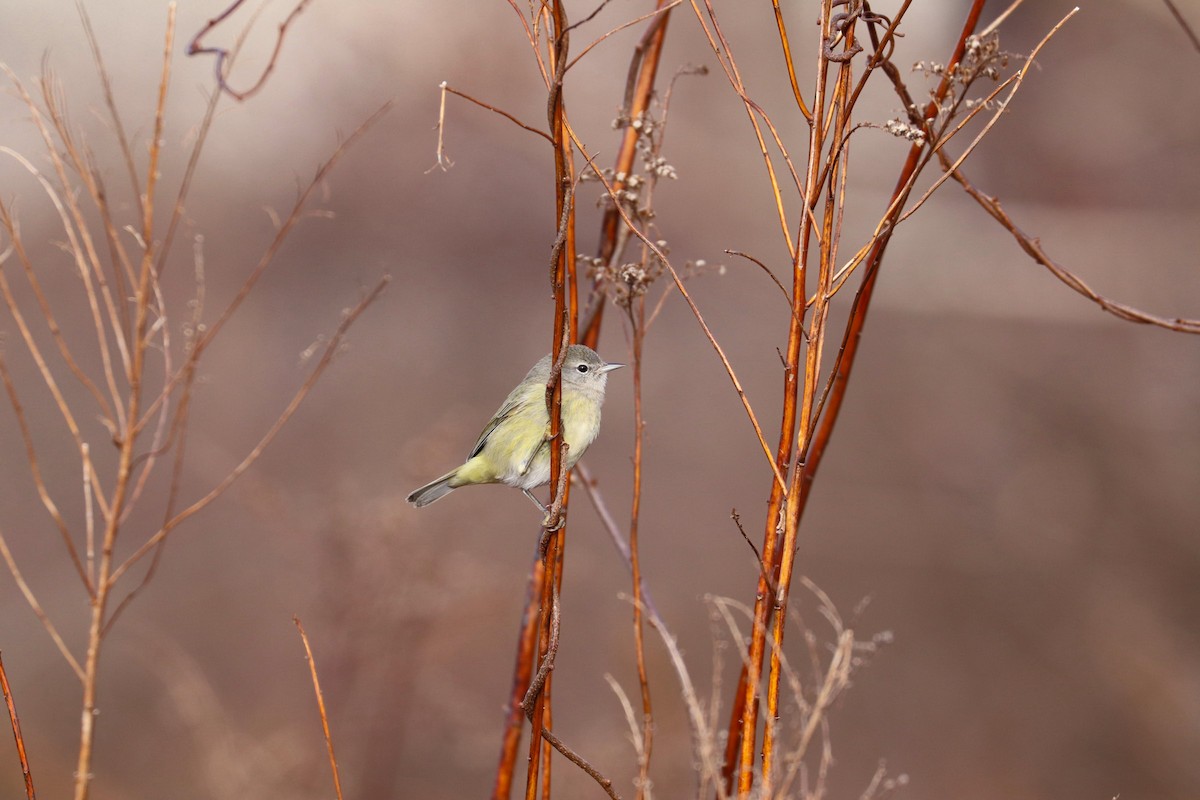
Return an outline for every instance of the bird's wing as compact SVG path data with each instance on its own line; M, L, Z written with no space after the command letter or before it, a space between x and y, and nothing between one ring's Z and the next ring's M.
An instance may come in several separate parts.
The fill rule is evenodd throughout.
M524 410L534 399L529 392L521 393L518 389L513 391L483 430L467 458L468 461L480 453L490 436L500 424L512 416Z

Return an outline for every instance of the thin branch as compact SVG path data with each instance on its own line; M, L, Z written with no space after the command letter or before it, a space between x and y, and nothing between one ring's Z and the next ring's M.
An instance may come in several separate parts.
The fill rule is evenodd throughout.
M84 679L84 671L76 658L71 652L26 582L9 548L2 530L0 530L0 554L3 558L16 584L35 615L42 624L60 652L82 683Z
M15 705L2 657L0 657L0 688L3 694L15 740L19 760L23 775L26 793L28 800L35 800L36 796L30 768L25 750L25 746Z
M582 49L580 53L569 62L567 68L567 72L588 53L595 47L620 31L661 14L667 13L681 4L685 0L672 0L674 1L658 7L652 11L616 26ZM573 27L587 21L583 20L571 26Z
M147 462L173 446L174 451L170 482L163 514L163 526L175 515L182 483L183 471L187 449L192 394L198 363L193 359L189 359L178 402L171 418L171 428L166 441L158 450L152 449L147 455ZM201 329L206 293L202 236L197 236L193 248L196 291L196 295L191 304L192 314L188 324L189 336L195 336ZM130 590L114 609L106 624L105 633L114 625L123 612L154 578L165 548L166 539L162 539L156 546L148 568L137 585ZM168 359L164 365L164 375L171 375ZM143 477L149 474L149 462L143 469ZM169 407L168 403L162 406L164 418ZM158 432L154 441L158 443ZM168 349L164 341L164 351Z
M63 396L44 356L22 314L3 270L0 270L0 289L26 346L35 362L42 377L52 395L77 446L83 445L83 438L75 418ZM24 157L8 148L0 145L0 151L8 154L24 164L28 164ZM50 198L56 205L65 224L66 219L65 212L58 203L57 195L52 193ZM35 170L34 175L42 182L44 187L48 187L48 181ZM14 233L14 247L17 240Z
M652 703L645 654L642 598L641 593L643 584L639 551L640 512L641 508L644 431L645 425L642 398L642 359L646 325L645 310L645 295L641 294L636 300L630 297L626 309L632 330L634 410L635 439L633 465L633 487L630 516L629 541L633 589L635 657L642 703L642 745L639 749L638 778L636 786L638 800L642 800L646 795L646 789L649 784L649 770L654 734Z
M779 0L772 0L772 4L785 62L794 99L800 112L811 124L813 120L813 114L808 108L799 89L790 45Z
M320 685L316 666L309 640L301 621L298 616L293 616L293 621L299 631L303 644L307 661L309 665L324 736L327 747L336 796L339 800L343 800L339 771L322 691Z
M543 738L553 746L565 757L594 779L601 788L614 800L620 800L620 795L615 791L611 780L603 775L585 759L569 747L547 728L542 728L541 733Z
M506 0L517 15L521 22L525 32L528 43L537 63L539 71L545 85L549 90L550 82L550 76L538 45L538 36L530 26L529 22L515 0Z
M20 430L31 475L41 502L57 528L73 564L89 596L95 597L95 587L89 572L81 560L66 522L50 494L41 472L33 438L23 407L16 392L16 388L2 353L0 353L0 375ZM90 463L87 443L80 443L85 471Z
M453 161L445 156L444 147L445 114L446 108L447 82L443 81L439 86L441 90L440 97L437 130L436 161L426 172L427 174L439 168L444 172L453 166Z
M76 192L69 190L73 183L67 172L68 162L91 199L102 209L105 191L98 173L90 163L85 150L75 142L63 105L63 101L56 90L59 86L47 68L40 83L45 111L50 124L21 84L17 84L18 91L29 109L64 193L62 198L66 211L56 202L71 253L83 282L98 346L104 375L117 415L118 426L124 428L127 422L122 411L122 396L117 387L115 371L109 348L109 329L115 334L113 338L127 380L131 370L129 343L120 335L122 315L114 298L85 213ZM101 216L107 240L111 243L118 238L113 229L112 219ZM169 13L168 39L173 31ZM61 149L55 142L53 133L62 141Z
M76 6L92 56L92 60L104 94L105 102L117 141L119 150L129 177L132 194L139 205L139 214L144 201L140 189L140 181L134 161L133 152L115 101L112 81L101 53L98 41L90 17L82 0L76 0ZM124 297L124 290L119 294ZM124 309L124 303L119 307Z
M730 255L744 258L759 267L771 280L780 290L792 313L795 314L792 301L787 289L769 267L760 260L744 252L728 249L723 252Z
M547 629L549 634L547 647L543 655L542 662L527 688L520 705L527 718L532 722L535 711L535 707L556 660L559 644L561 621L561 612L557 592L552 592L549 619Z
M634 749L640 764L644 759L644 745L641 728L638 723L634 709L628 695L619 682L608 672L603 676L621 705Z
M157 459L168 448L163 444L170 428L171 417L169 404L163 404L159 413L159 420L154 432L148 451L133 462L140 471L121 521L125 522L133 512L148 483ZM159 348L162 355L163 375L168 376L173 373L172 349L170 331L164 311L166 303L162 288L155 272L151 269L150 276L156 305L160 315L155 321L147 338L147 346L151 337L157 334L160 339ZM193 312L192 326L198 324L198 306Z
M303 11L311 0L299 0L278 28L275 44L268 62L256 82L249 88L240 92L232 88L227 81L227 61L232 55L226 48L202 46L201 39L226 19L243 4L244 0L234 0L224 11L209 20L203 28L195 34L186 51L188 55L211 54L216 56L214 67L216 80L220 89L241 102L260 90L274 69L283 45L288 28Z
M576 480L583 489L591 502L601 522L626 566L632 572L631 555L626 537L615 520L599 487L597 479L593 476L585 463L581 460L575 467ZM649 612L652 624L657 624L658 614L649 588L642 580L641 601Z
M473 97L448 85L444 80L439 86L443 93L443 98L446 93L454 94L472 103L507 119L518 126L543 138L552 144L554 143L552 136L543 131L526 124L512 114ZM439 118L439 155L441 151L441 135L442 125L441 118Z
M82 451L82 468L83 472L82 481L85 517L85 538L86 572L89 578L95 575L95 526L92 482L94 478L90 455L90 445L84 443Z
M1019 246L1037 263L1048 269L1053 276L1075 292L1093 302L1106 312L1126 321L1151 325L1183 333L1200 334L1200 319L1162 317L1138 309L1127 304L1112 300L1098 293L1080 278L1047 255L1039 239L1024 232L1003 209L999 200L978 190L961 170L953 170L952 176L982 208L1013 235ZM942 156L944 169L951 168L949 160Z
M990 23L979 32L979 36L983 37L987 36L999 28L1002 23L1025 2L1023 0L1013 0L1013 2Z
M75 377L88 391L96 402L105 425L111 430L115 430L115 420L112 407L101 391L77 363L72 354L49 304L36 271L24 245L17 222L7 204L0 200L0 220L10 239L12 251L20 262L47 326L64 362ZM31 163L21 155L6 147L0 147L0 151L11 156L30 172L50 195L51 202L61 209L56 192Z
M758 119L760 115L766 118L765 113L750 99L738 68L723 32L718 23L710 0L703 0L706 13L702 13L697 0L690 0L695 15L731 86L743 103L755 136L759 152L763 159L782 232L790 255L795 259L798 249L793 242L778 179ZM790 158L784 157L794 178L798 179L792 166ZM776 144L782 148L782 139L776 136Z

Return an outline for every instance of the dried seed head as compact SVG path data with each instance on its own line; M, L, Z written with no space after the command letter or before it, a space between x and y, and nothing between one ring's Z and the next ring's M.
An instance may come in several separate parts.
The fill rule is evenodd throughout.
M925 135L923 131L904 120L897 118L888 121L882 126L884 130L896 137L901 138L914 143L919 143L924 141Z

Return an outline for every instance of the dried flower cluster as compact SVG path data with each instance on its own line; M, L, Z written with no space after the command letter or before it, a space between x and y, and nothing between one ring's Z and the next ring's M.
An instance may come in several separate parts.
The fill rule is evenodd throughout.
M914 143L923 143L925 139L924 132L907 121L897 118L884 122L882 128L892 135Z
M959 106L968 110L981 106L987 109L1002 107L1001 102L966 97L967 93L976 80L983 78L996 82L1002 80L1002 71L1008 66L1011 54L1000 49L999 33L994 31L982 36L970 36L966 41L962 60L949 71L942 63L919 61L913 65L913 70L922 72L927 76L942 77L949 73L955 88L939 106L938 118L943 120L954 116ZM910 134L903 132L889 122L883 127L893 134L909 138Z

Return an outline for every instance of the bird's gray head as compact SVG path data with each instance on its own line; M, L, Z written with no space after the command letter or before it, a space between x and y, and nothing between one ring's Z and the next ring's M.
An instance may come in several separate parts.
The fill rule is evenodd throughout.
M561 373L564 388L585 393L602 400L606 386L608 373L623 366L623 364L606 362L592 349L583 345L576 344L568 346ZM551 356L547 355L536 364L526 380L534 379L542 383L549 380L551 361Z
M568 347L562 370L562 379L565 387L590 393L596 393L602 397L606 386L608 372L624 366L618 363L607 363L593 350L583 345L575 344Z

